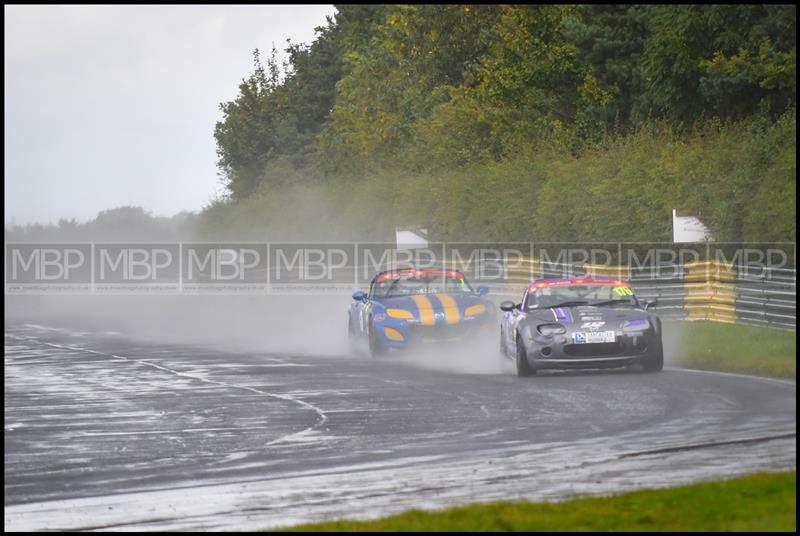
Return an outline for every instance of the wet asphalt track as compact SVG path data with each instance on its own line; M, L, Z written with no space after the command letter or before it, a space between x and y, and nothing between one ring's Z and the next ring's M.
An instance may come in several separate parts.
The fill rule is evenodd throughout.
M399 355L377 361L364 357L324 357L227 352L192 346L135 342L118 335L82 334L5 322L5 530L211 530L253 529L329 518L383 515L412 507L436 508L458 503L499 499L546 499L668 485L771 469L796 468L796 386L794 382L671 369L655 374L621 371L553 373L518 379L509 368L502 374L461 374L409 366Z

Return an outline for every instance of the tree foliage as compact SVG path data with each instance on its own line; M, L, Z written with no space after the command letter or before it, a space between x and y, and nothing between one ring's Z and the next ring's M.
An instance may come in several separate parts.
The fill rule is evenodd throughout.
M794 160L784 151L763 145L762 138L784 147L773 135L794 122L796 95L796 7L783 5L340 5L310 45L288 43L288 64L280 71L274 50L265 67L256 51L254 72L241 82L236 100L221 105L222 117L216 129L220 171L233 201L215 208L214 213L268 203L285 191L350 191L354 184L390 199L414 217L414 206L429 206L428 196L439 197L446 220L430 222L443 232L460 218L479 229L520 233L509 221L495 227L492 218L504 220L503 215L473 217L468 209L475 199L510 190L509 206L517 206L518 188L537 193L536 204L549 218L527 217L527 231L557 240L636 234L627 220L618 228L609 222L619 195L639 223L666 204L702 210L720 237L773 235L764 222L794 208L793 181ZM596 201L585 207L577 200L565 202L555 186L589 192ZM402 178L403 189L416 192L411 198L394 192L392 185L371 183ZM664 236L664 226L638 226L646 240ZM469 182L457 177L480 168L484 178ZM746 133L747 148L727 136ZM585 169L584 161L593 161L598 167ZM717 153L708 153L710 139ZM792 236L795 228L781 227Z

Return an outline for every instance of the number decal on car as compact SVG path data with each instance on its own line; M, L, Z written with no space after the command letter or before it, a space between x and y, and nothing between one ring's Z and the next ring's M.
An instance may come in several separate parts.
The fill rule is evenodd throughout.
M632 296L634 295L632 290L628 287L614 287L613 290L614 294L620 296Z

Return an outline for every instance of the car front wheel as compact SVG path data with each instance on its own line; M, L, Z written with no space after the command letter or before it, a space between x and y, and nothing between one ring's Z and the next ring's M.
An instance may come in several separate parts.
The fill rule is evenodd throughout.
M379 339L375 329L374 323L370 319L369 328L369 345L370 355L373 357L377 357L385 353L385 348Z
M648 372L653 372L662 371L664 362L663 349L663 345L661 340L659 340L657 349L652 355L647 357L646 361L644 363L644 370Z
M529 376L535 374L535 369L531 367L528 361L524 344L521 337L518 334L516 341L516 367L517 375L521 377Z

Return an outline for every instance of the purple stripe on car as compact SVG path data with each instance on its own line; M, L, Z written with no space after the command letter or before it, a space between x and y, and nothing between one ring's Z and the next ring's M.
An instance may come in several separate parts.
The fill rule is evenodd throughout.
M572 323L573 321L572 315L570 309L560 308L556 308L555 313L556 319L560 322Z

